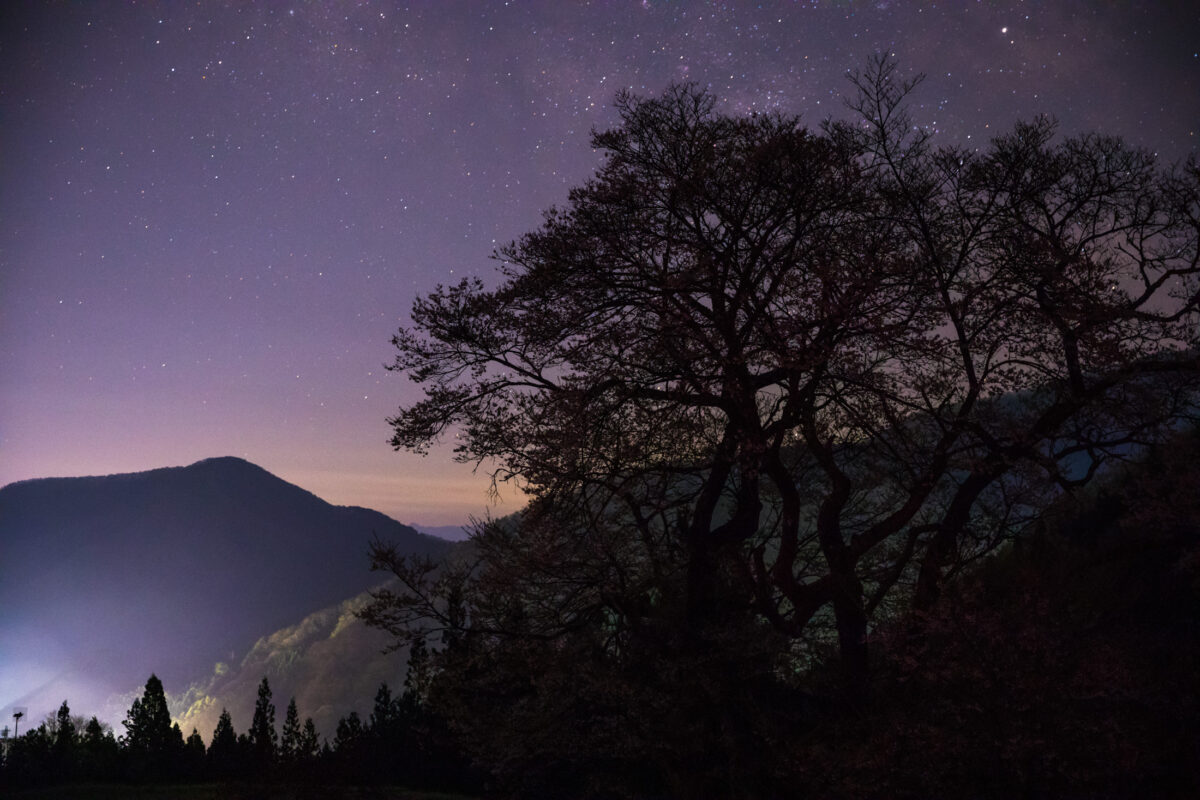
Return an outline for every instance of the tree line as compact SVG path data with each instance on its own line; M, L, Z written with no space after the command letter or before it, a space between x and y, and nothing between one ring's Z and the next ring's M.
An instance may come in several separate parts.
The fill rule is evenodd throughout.
M413 669L402 692L396 697L386 683L380 686L366 721L353 711L338 721L332 741L319 736L311 717L301 721L294 697L287 705L281 728L276 727L276 710L267 676L261 681L250 727L237 734L230 713L223 709L207 747L195 728L185 737L178 723L171 720L163 686L155 674L150 676L140 697L135 699L124 720L125 733L119 736L95 716L85 721L72 713L67 701L38 726L9 741L0 755L0 786L19 787L80 782L126 782L142 784L205 782L399 784L411 787L458 789L471 786L473 778L463 759L440 733L439 723L427 709L412 678ZM419 670L424 656L418 649L412 666Z

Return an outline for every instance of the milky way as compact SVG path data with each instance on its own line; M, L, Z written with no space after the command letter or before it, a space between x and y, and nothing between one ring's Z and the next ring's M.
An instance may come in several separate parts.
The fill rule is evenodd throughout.
M417 393L403 378L381 369L391 356L388 341L418 294L470 274L492 280L491 250L529 230L599 163L587 135L613 123L612 96L622 87L650 95L681 79L710 87L727 111L781 110L811 122L844 112L845 75L875 53L894 53L904 73L927 75L912 99L911 118L947 144L976 148L1020 118L1052 113L1065 133L1094 130L1121 135L1172 162L1196 151L1200 111L1200 12L1193 3L1010 2L584 3L554 2L56 4L4 12L0 59L0 484L23 478L140 470L224 454L240 455L332 501L372 506L406 521L456 523L487 510L486 476L452 464L445 450L422 459L390 451L385 417Z

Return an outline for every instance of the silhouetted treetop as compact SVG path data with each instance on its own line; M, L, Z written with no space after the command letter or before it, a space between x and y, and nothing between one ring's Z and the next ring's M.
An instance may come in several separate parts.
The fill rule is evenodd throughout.
M561 514L574 507L576 534L618 521L643 551L623 567L641 592L664 570L681 570L690 616L699 623L728 593L788 636L801 636L824 609L832 610L846 668L863 673L869 619L896 596L928 606L949 572L1003 540L1054 492L1086 480L1107 461L1157 437L1195 407L1199 210L1197 165L1161 170L1151 154L1099 134L1057 139L1051 122L1022 123L978 153L939 145L908 121L894 64L882 59L855 77L859 120L810 130L786 114L728 117L705 90L674 85L657 99L618 94L619 127L593 135L604 165L536 230L498 252L503 279L495 290L469 279L415 301L411 327L397 333L394 365L424 388L425 397L392 417L394 447L419 450L452 429L458 458L492 464L497 480L513 479ZM576 599L573 613L628 613L601 590Z
M248 733L248 737L256 764L261 769L266 769L274 763L278 747L278 736L275 726L275 708L272 702L272 695L268 679L264 676L259 686L253 719Z
M1048 119L1018 124L977 152L938 144L903 112L912 86L883 58L855 77L857 119L809 129L787 114L729 115L700 87L675 85L656 98L618 95L619 126L592 136L603 165L536 229L498 251L500 281L465 280L416 300L392 365L422 387L425 396L392 417L394 447L418 450L451 435L458 459L488 465L496 480L515 480L532 498L519 520L484 526L473 539L474 565L434 568L376 543L374 565L395 573L402 587L377 594L365 618L410 641L436 630L455 631L460 653L440 658L453 686L482 703L508 698L477 725L464 706L459 723L476 734L486 757L518 774L555 752L627 752L601 731L629 730L646 721L624 704L660 703L662 727L644 729L646 748L676 747L663 770L680 777L722 748L719 731L759 723L733 712L712 729L671 727L665 720L691 706L732 707L744 686L816 661L835 642L845 698L864 696L872 628L886 616L934 607L948 579L1024 529L1048 503L1194 417L1200 372L1200 169L1195 162L1163 168L1152 155L1106 135L1059 137ZM554 721L576 705L575 689L614 715L586 732L567 730ZM524 695L530 670L561 693Z
M169 752L173 740L172 731L172 723L166 701L165 693L161 680L152 674L147 681L141 698L135 698L124 722L126 730L124 744L127 749L157 756Z

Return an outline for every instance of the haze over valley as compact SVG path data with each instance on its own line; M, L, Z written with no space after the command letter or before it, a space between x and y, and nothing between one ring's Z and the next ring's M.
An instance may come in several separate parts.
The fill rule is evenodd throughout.
M447 541L419 533L373 510L333 506L241 459L228 457L141 473L84 478L38 479L0 488L0 619L0 718L10 719L13 707L27 707L31 719L40 720L66 698L78 709L118 725L129 705L129 696L155 671L172 695L182 696L194 682L240 712L253 707L253 691L263 674L291 678L299 694L328 707L323 715L330 724L349 711L333 702L366 704L383 678L397 684L404 674L403 654L377 659L388 638L367 630L353 617L354 597L385 579L368 571L367 547L375 535L393 541L412 554L440 556L451 547ZM198 722L208 737L220 706L208 717L183 714L201 697L195 695L173 711ZM228 688L249 681L248 698Z

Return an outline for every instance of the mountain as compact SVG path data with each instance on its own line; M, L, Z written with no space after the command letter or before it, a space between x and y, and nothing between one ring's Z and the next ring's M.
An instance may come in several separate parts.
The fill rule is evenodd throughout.
M364 591L382 580L368 570L367 547L376 534L415 554L441 556L451 545L368 509L332 505L244 460L229 457L205 460L189 466L102 477L37 479L0 488L0 720L7 720L14 707L28 707L30 720L38 720L66 698L78 713L122 716L124 697L155 671L170 690L209 676L218 662L228 662L247 652L263 632L276 630Z
M371 599L365 593L308 615L298 622L259 638L240 661L217 663L210 674L186 687L168 686L168 700L172 716L186 733L196 728L206 741L210 740L222 708L229 710L236 732L245 732L251 721L261 679L267 677L273 693L277 724L281 725L289 699L295 698L301 719L312 717L319 733L332 741L338 720L356 710L364 721L371 713L373 698L381 683L386 682L397 697L402 691L407 665L407 649L389 653L382 652L392 641L387 633L367 626L355 615Z
M414 529L421 533L451 541L464 541L468 539L470 534L471 529L471 525L455 525L433 526L423 525L416 523L407 523Z

